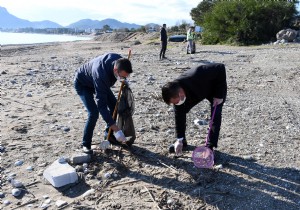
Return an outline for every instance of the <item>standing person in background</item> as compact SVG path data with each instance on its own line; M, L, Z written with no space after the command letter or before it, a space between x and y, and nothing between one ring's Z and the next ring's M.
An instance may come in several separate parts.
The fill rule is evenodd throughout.
M194 26L190 26L187 32L187 54L191 53L192 54L196 53L195 52L195 28Z
M166 59L165 54L167 47L167 40L168 36L167 38L166 24L163 24L162 28L161 26L160 34L161 46L160 55L159 59L161 60L162 59Z
M130 60L123 58L118 54L114 53L107 53L91 60L80 67L76 72L74 82L74 86L76 91L83 103L88 113L88 118L85 125L81 147L84 153L92 154L91 146L94 129L100 113L108 128L110 128L114 131L114 135L117 141L121 142L125 142L126 138L124 134L116 124L115 120L112 117L115 106L117 101L111 89L110 88L118 81L122 81L132 73L132 66Z

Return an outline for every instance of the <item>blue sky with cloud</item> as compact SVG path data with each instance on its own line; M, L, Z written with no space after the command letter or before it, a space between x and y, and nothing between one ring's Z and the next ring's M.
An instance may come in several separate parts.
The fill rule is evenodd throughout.
M123 22L134 23L142 25L149 23L156 23L160 24L165 23L169 26L176 25L185 21L189 23L194 22L191 20L190 13L191 9L197 6L202 0L153 0L149 1L133 0L105 0L107 1L99 0L24 0L0 0L0 6L5 7L8 11L10 13L20 18L32 21L37 21L48 20L53 21L63 26L68 25L82 19L102 20L108 18L113 18Z

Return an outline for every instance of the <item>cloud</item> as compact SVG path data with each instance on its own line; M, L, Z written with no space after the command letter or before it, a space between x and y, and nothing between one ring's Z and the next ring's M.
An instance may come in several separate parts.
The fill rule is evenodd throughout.
M191 21L191 18L189 14L192 8L197 6L200 1L198 0L171 0L167 1L163 0L153 0L145 2L138 0L112 0L103 2L98 0L42 0L44 1L36 0L2 0L0 6L7 8L10 13L18 17L32 21L51 20L65 26L82 19L87 19L100 20L108 18L113 18L123 22L134 23L142 25L149 23L156 23L161 24L166 22L169 26L173 25L182 20L186 20Z

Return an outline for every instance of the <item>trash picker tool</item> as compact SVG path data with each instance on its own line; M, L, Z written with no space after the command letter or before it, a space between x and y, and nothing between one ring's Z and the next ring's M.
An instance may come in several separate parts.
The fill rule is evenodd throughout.
M126 82L124 79L121 84L120 89L118 94L118 98L114 109L113 116L113 120L116 120L118 109L118 105L120 101L122 90ZM107 137L107 140L109 140L112 132L112 130L110 127L109 130ZM128 55L128 59L130 59L131 55L131 50L129 47Z

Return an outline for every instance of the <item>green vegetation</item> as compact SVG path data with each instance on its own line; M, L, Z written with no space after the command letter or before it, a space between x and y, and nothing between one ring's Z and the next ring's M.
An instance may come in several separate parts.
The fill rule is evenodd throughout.
M264 43L275 40L276 37L276 33L285 28L293 28L293 21L297 14L296 5L299 1L267 1L245 0L219 1L215 0L204 0L196 7L191 10L191 16L197 25L201 25L204 29L202 36L202 44L228 44L247 45Z

